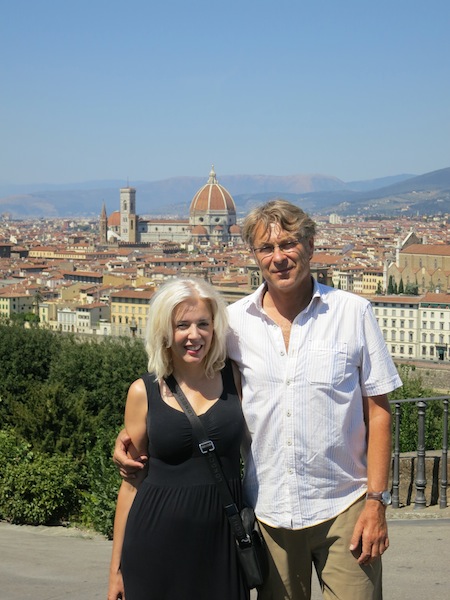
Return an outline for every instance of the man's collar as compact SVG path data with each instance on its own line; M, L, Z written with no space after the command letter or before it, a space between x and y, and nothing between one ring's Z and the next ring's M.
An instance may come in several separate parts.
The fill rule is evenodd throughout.
M267 290L267 283L263 282L253 293L247 296L249 308L251 305L255 306L258 311L263 311L263 301L264 295ZM307 307L304 310L308 312L313 303L314 299L318 299L324 301L323 295L323 291L317 281L311 276L313 284L313 288L312 293L311 300Z

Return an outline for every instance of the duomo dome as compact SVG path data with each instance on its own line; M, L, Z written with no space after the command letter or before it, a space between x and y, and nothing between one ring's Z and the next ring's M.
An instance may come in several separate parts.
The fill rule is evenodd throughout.
M190 215L192 216L206 213L210 211L216 211L236 214L236 210L233 198L229 192L222 186L218 182L216 178L216 174L213 166L209 176L208 182L195 194L190 206Z
M206 231L206 235L211 238L221 238L214 241L228 242L230 239L230 228L236 224L236 209L234 201L230 193L222 186L218 183L213 165L210 173L208 181L194 196L190 205L189 218L193 238L199 235L198 225L204 227Z

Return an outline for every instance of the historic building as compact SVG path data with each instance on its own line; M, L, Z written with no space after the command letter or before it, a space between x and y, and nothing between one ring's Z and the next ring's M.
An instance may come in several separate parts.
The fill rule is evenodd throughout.
M189 212L189 219L146 219L139 217L136 213L136 189L131 187L120 188L120 210L112 213L107 221L107 227L105 231L106 210L103 205L100 221L100 242L104 243L105 238L110 242L116 241L126 244L137 244L171 242L186 245L190 243L200 246L228 245L240 239L241 229L236 223L236 209L234 201L230 193L218 183L213 166L207 183L195 194L191 202Z
M399 288L401 280L403 283L403 287L406 293L412 287L416 287L419 294L423 294L427 292L442 293L448 293L450 290L450 246L443 244L428 244L414 243L399 251L395 262L388 266L388 280L391 276Z

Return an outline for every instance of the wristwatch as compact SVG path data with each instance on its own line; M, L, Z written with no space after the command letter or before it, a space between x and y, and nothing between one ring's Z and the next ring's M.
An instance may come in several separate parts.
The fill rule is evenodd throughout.
M392 503L392 499L391 494L389 490L384 490L386 491L378 492L367 492L366 497L366 499L371 499L380 501L384 506L388 506Z

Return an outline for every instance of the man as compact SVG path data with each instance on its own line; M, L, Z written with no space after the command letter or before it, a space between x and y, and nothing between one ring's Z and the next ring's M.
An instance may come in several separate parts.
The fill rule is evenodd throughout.
M381 600L381 556L389 545L385 512L389 502L388 481L391 456L391 420L387 394L402 384L368 302L355 295L318 284L311 276L310 262L314 249L315 224L301 209L284 200L275 200L255 209L244 219L243 238L250 246L264 278L264 284L251 295L229 306L230 332L228 338L228 352L239 368L242 380L242 405L252 442L245 464L244 491L260 522L271 558L269 579L259 591L259 600L308 600L310 596L312 564L316 568L324 598L343 600ZM123 455L123 443L118 439L114 460L127 469L130 464Z

